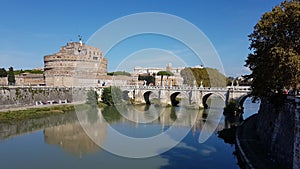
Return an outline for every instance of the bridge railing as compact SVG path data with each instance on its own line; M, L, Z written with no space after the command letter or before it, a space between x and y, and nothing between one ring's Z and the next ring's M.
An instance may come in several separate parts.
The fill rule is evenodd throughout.
M117 86L124 90L142 89L157 90L192 90L211 91L229 91L227 90L236 91L241 91L245 92L245 91L249 92L251 91L251 87L249 86L237 86L217 87L201 87L181 86L143 86L131 85L128 85L124 86ZM5 88L9 89L22 88L41 89L65 89L80 88L84 88L89 89L94 87L63 87L43 86L0 86L0 88ZM99 89L104 88L108 86L98 86L94 88L97 88Z
M219 87L200 87L182 86L140 86L132 85L128 85L126 86L118 86L122 89L143 89L156 90L160 89L161 90L193 90L210 91L226 91L230 90L237 91L251 91L251 87L249 86L237 86Z
M228 86L227 88L228 90L239 91L252 91L251 86Z

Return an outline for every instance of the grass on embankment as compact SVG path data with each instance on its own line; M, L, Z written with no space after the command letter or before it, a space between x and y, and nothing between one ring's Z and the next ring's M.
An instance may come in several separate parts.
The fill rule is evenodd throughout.
M30 108L23 110L8 111L6 112L0 112L0 123L10 123L15 121L19 121L23 120L40 118L45 117L52 115L56 115L61 114L72 111L75 111L74 105L62 105L60 106L53 106L38 108Z

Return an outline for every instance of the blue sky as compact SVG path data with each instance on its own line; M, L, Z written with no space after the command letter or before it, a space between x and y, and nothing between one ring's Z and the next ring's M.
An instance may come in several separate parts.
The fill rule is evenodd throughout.
M214 46L220 57L224 67L225 72L227 76L237 76L248 72L244 67L244 62L249 52L248 48L249 46L248 35L253 31L253 27L260 18L263 13L270 11L273 7L281 2L277 0L236 0L226 1L222 0L216 1L188 0L105 0L98 1L96 0L78 1L80 0L64 1L52 0L47 1L31 0L24 1L20 0L5 0L1 1L0 20L0 67L8 68L12 66L16 69L28 69L38 67L43 67L43 56L57 52L59 48L72 39L73 41L77 40L77 35L82 35L85 43L97 30L115 19L131 14L143 12L160 12L175 15L184 19L190 22L196 26L207 36ZM126 49L132 49L132 47L126 47L126 42L120 51L110 52L115 56L108 56L109 62L109 70L114 70L120 61L113 57L126 57L119 54L126 53ZM152 36L150 39L148 45L143 47L154 48L159 47ZM160 43L163 49L168 49L167 43ZM202 64L199 62L194 62L195 64ZM127 45L134 45L133 42Z

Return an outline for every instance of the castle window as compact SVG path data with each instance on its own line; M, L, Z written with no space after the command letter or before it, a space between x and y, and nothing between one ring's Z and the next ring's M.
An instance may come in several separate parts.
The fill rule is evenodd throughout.
M98 57L93 57L93 60L98 60Z

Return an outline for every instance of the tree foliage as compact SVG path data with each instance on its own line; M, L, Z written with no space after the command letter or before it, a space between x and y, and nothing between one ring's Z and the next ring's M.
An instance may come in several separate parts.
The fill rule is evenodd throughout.
M22 74L20 73L25 73L38 74L42 74L45 72L42 70L25 70L19 69L21 70L14 70L14 74L17 75Z
M245 77L253 78L252 87L253 95L257 97L267 97L272 95L276 92L280 92L284 88L292 87L296 88L300 81L300 28L300 5L299 1L284 1L284 2L272 9L272 11L264 14L254 28L254 32L249 35L251 53L248 56L245 66L249 67L252 73Z
M113 87L115 86L112 87L108 87L103 89L101 97L102 102L110 106L115 104L119 104L122 103L123 97L123 93L121 89L117 87Z
M7 70L6 72L5 68L0 68L0 77L7 77Z
M8 81L9 85L14 85L16 81L15 82L15 77L13 67L10 67L9 70L8 74L7 78L8 76Z
M96 91L92 90L89 90L87 93L87 98L86 103L92 106L96 106L98 104L98 100L99 96Z
M161 76L161 86L163 83L163 77L165 76L170 77L168 76L173 76L174 74L172 72L168 71L160 71L156 74L160 76Z
M132 75L128 72L122 71L117 71L115 72L111 72L107 73L107 75L112 76L130 76Z
M201 85L201 80L204 87L225 87L227 83L227 78L216 69L208 68L184 68L180 73L184 81L183 84L193 85L195 80L196 80L196 85L199 86Z
M149 85L151 82L154 86L155 84L155 77L150 75L145 76L139 75L138 78L138 80L145 80L146 81L146 85Z
M239 110L237 106L237 104L238 104L236 100L232 99L231 99L224 109L223 114L226 115L232 115L235 113L233 112L238 112Z

